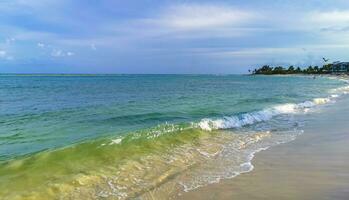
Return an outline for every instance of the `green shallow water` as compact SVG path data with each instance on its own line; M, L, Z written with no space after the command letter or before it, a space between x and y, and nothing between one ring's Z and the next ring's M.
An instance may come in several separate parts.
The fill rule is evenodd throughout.
M75 187L83 185L78 182L81 178L92 179L91 182L86 183L90 189L95 189L95 183L109 175L111 177L124 168L133 163L139 162L140 168L142 168L146 162L141 163L142 158L149 156L161 155L172 149L185 145L191 145L206 137L211 137L211 133L192 129L187 131L173 132L169 135L164 135L155 139L151 139L141 133L135 134L129 138L125 137L121 144L114 144L110 140L102 139L68 147L52 151L47 151L39 153L27 158L19 159L7 163L2 165L0 171L1 182L6 184L0 184L0 196L8 196L9 199L14 198L36 198L44 199L52 194L50 193L55 191L68 196L74 193ZM122 175L126 177L135 170L129 169L128 173ZM57 194L53 194L51 198L57 197ZM148 163L148 167L152 167Z
M0 108L0 196L4 199L121 199L139 197L157 188L176 188L190 190L225 178L229 178L251 170L250 159L252 154L262 149L294 139L301 131L301 122L296 116L335 99L330 96L342 92L332 90L346 85L343 81L325 78L294 77L241 76L187 75L120 75L112 76L0 76L0 97L2 106Z

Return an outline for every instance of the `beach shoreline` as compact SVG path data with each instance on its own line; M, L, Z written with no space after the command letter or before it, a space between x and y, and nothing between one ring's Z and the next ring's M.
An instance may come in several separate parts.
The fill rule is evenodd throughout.
M272 147L267 150L259 152L252 161L255 169L251 172L242 174L232 179L226 179L214 184L209 185L186 193L181 193L178 199L286 199L346 199L349 195L349 161L346 159L349 154L349 126L346 119L349 113L348 98L342 98L334 105L327 106L321 113L316 113L307 123L304 127L304 133L295 140L291 142Z

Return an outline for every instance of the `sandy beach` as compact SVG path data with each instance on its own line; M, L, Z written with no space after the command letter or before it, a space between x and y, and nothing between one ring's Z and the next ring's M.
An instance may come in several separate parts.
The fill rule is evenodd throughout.
M243 174L235 178L221 181L220 183L210 185L196 190L181 194L178 199L237 199L241 200L250 199L277 199L281 200L292 199L342 199L344 200L349 198L349 127L348 123L349 103L349 99L340 99L334 104L328 106L318 113L311 114L304 127L304 134L298 137L296 140L286 144L275 146L265 151L257 153L253 161L254 169L252 172Z

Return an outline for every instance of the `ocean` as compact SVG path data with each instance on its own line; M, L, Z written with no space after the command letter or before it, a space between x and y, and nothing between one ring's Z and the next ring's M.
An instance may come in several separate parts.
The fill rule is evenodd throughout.
M348 82L336 78L304 76L256 76L234 75L0 75L0 195L1 199L123 199L138 197L162 187L179 188L185 192L246 173L253 170L252 160L256 153L272 146L292 141L303 132L302 127L307 120L307 115L319 112L326 106L335 106L337 99L342 98L349 92Z

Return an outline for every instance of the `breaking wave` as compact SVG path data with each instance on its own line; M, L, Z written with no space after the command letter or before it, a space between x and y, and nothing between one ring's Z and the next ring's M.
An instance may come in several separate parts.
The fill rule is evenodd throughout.
M213 119L207 118L203 119L198 123L198 127L204 130L210 131L220 129L240 128L247 125L251 125L257 123L267 121L271 119L276 116L284 114L294 114L308 112L310 108L312 108L318 105L329 103L333 100L339 96L333 95L327 98L316 98L311 101L307 101L297 104L293 104L291 103L279 105L259 111L248 113L243 114L236 116L229 116L218 119Z

